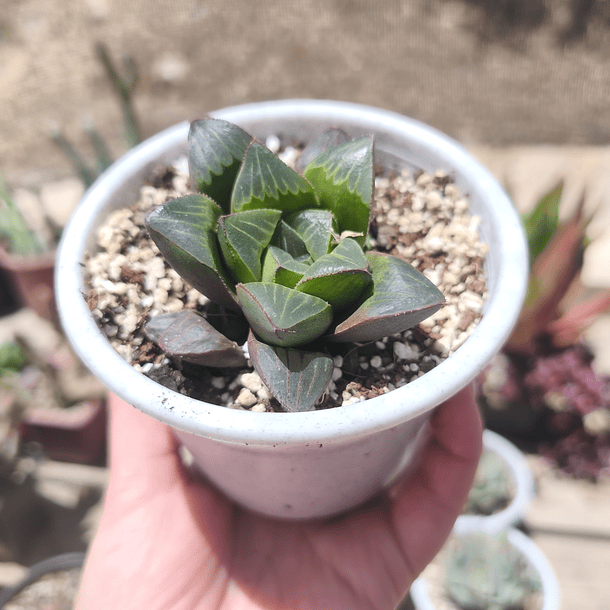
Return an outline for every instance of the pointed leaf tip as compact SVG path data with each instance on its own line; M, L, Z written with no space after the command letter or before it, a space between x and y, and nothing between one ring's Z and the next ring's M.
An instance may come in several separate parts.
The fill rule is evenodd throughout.
M297 171L303 172L307 166L311 161L322 153L341 144L349 142L350 138L346 132L340 128L336 127L332 127L326 130L304 148L300 156L297 161L296 166Z
M334 366L332 358L328 355L323 353L272 346L258 340L251 331L248 341L248 348L252 362L261 378L273 395L287 411L297 412L313 410L330 383Z
M374 283L365 294L365 299L355 312L337 326L329 337L330 341L347 342L361 342L377 340L389 335L401 332L417 324L437 311L444 303L444 297L437 287L422 274L405 261L396 257L370 251L366 255Z
M314 208L319 206L312 187L301 175L289 167L267 148L257 141L253 141L246 151L241 168L235 182L231 202L232 211L237 212L245 210L268 208L279 210L283 212L307 208Z
M192 122L189 131L188 139L189 147L189 171L192 187L207 195L217 202L225 213L229 213L231 193L245 153L253 138L238 126L223 120L208 118Z
M218 368L225 367L241 367L247 364L244 354L239 345L228 339L210 325L205 318L192 310L184 310L174 313L164 314L151 319L146 328L147 333L151 339L156 341L161 349L171 356L199 365Z
M304 176L313 186L322 207L332 211L337 221L340 232L348 230L364 235L358 239L361 246L368 231L371 201L373 196L374 171L373 166L373 138L366 136L335 147L322 153L307 166Z
M307 344L322 335L330 326L332 319L332 309L328 303L321 299L278 284L258 282L237 285L237 291L243 312L257 336L268 344L287 347Z

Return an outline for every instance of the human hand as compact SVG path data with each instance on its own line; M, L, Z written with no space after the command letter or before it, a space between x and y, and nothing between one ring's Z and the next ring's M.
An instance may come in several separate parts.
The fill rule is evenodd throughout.
M266 610L389 610L395 608L415 578L440 549L461 510L473 479L481 449L481 423L470 387L440 406L433 415L430 438L419 463L398 488L343 516L320 522L285 522L262 517L237 506L205 482L193 477L180 461L177 442L169 427L137 411L114 395L110 395L110 478L102 519L86 563L76 610Z

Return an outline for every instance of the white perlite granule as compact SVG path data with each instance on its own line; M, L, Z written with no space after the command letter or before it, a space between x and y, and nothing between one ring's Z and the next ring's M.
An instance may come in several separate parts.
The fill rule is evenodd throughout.
M371 227L372 243L376 249L405 259L427 276L444 294L447 304L417 327L335 357L333 378L319 409L359 402L402 386L433 368L462 345L481 318L486 291L483 263L487 250L478 233L478 218L470 214L467 199L444 172L411 174L406 171L398 176L376 177ZM201 371L200 379L194 379L167 358L147 338L142 328L151 316L193 307L204 314L208 299L184 283L178 274L166 264L144 227L144 219L152 209L170 199L190 193L185 165L182 161L142 189L136 205L113 212L98 232L98 250L87 261L90 290L88 300L91 311L116 351L135 368L171 389L228 407L261 411L279 408L254 370ZM291 165L298 155L298 149L288 147L280 156Z

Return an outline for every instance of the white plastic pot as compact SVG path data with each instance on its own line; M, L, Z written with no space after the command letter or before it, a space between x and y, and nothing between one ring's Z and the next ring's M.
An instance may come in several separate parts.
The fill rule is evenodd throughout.
M498 182L457 143L432 128L394 113L349 103L302 100L288 100L231 107L211 114L239 125L262 141L271 133L290 140L308 141L330 126L340 126L353 137L368 134L375 135L376 161L390 168L443 169L453 174L459 187L470 196L472 211L481 217L481 231L492 248L486 261L489 295L481 324L456 354L419 379L395 391L355 405L305 413L256 413L232 410L191 399L155 383L123 361L97 327L84 301L83 262L86 252L95 249L94 233L110 211L133 204L148 173L186 153L188 124L183 123L154 136L118 160L91 186L64 232L57 259L56 282L59 313L65 331L82 360L108 388L140 410L172 426L205 475L230 497L254 511L279 518L300 519L331 516L360 504L389 485L412 464L425 439L431 410L465 386L480 372L505 341L519 313L525 291L528 267L525 240L518 216Z
M558 581L555 573L547 558L533 540L517 529L509 528L507 532L508 541L523 554L530 565L539 575L542 585L542 605L541 610L560 610L560 590ZM413 582L409 594L416 610L440 610L431 600L428 581L421 575ZM479 530L473 528L464 528L461 534Z
M483 434L483 442L484 448L494 453L502 460L508 471L513 484L514 494L509 504L503 509L491 515L459 515L453 531L457 533L474 529L490 533L495 533L515 525L524 519L535 495L535 485L534 478L523 453L512 443L500 435L489 430L485 430Z

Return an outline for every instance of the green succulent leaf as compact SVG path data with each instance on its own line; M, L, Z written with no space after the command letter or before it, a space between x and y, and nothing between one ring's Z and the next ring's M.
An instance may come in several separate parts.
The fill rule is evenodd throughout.
M548 244L553 236L559 224L559 206L563 188L562 183L540 199L533 210L522 218L528 240L530 255L530 264L531 266Z
M364 289L371 283L371 275L368 270L368 262L361 248L355 240L349 238L340 242L333 252L320 257L308 268L306 273L296 286L296 290L321 298L328 302L334 310L344 309L356 303Z
M237 285L237 293L244 313L256 335L267 344L285 347L307 344L322 335L330 326L332 319L332 310L329 304L321 299L278 284L257 282Z
M221 258L216 235L216 227L223 210L207 196L197 194L174 199L154 209L147 217L146 224L149 234L166 260L185 281L212 300L230 309L239 309L234 294L234 284L227 274Z
M365 255L368 261L373 283L365 293L365 299L355 312L337 326L329 340L344 342L361 342L372 341L407 329L417 324L437 311L444 303L444 297L432 282L405 261L396 257L374 252L370 252Z
M311 161L322 153L341 144L348 142L350 138L346 132L339 128L335 127L331 127L323 132L320 136L308 144L303 150L297 161L296 166L297 171L303 172L307 166Z
M209 324L206 319L193 310L184 310L175 313L165 314L152 318L145 328L147 334L157 342L163 351L172 356L197 365L216 367L241 367L247 364L243 351L238 344L228 339Z
M372 200L374 175L373 166L373 142L371 137L362 137L324 152L314 159L306 168L304 176L313 186L322 207L332 211L338 223L340 232L348 231L363 234L357 239L362 246L369 227L370 206Z
M314 261L323 255L328 254L331 250L333 239L333 234L338 233L338 226L331 210L310 209L300 211L293 214L286 218L286 224L290 226L301 238L309 254Z
M256 339L253 333L249 334L248 345L249 353L253 364L262 379L273 395L288 412L312 411L331 381L333 369L333 360L329 355L319 352L312 352L268 345Z
M241 212L220 217L218 225L218 239L223 256L228 268L236 281L245 283L261 281L262 273L262 257L264 249L268 246L272 238L281 215L281 211L270 209L258 209Z
M200 192L206 194L219 204L225 214L230 213L230 201L232 189L246 151L254 138L234 124L218 119L208 118L192 122L190 128L188 137L189 151L189 172L192 185Z
M263 265L262 282L274 282L293 289L307 271L308 265L297 261L287 253L281 249L270 245L264 257Z
M255 140L247 150L233 190L231 204L233 212L255 209L268 208L280 210L284 212L313 207L319 207L313 188L303 177L284 163L268 149Z
M272 239L271 244L283 250L296 260L300 262L310 262L311 258L305 242L299 233L283 219L278 224L276 231Z

